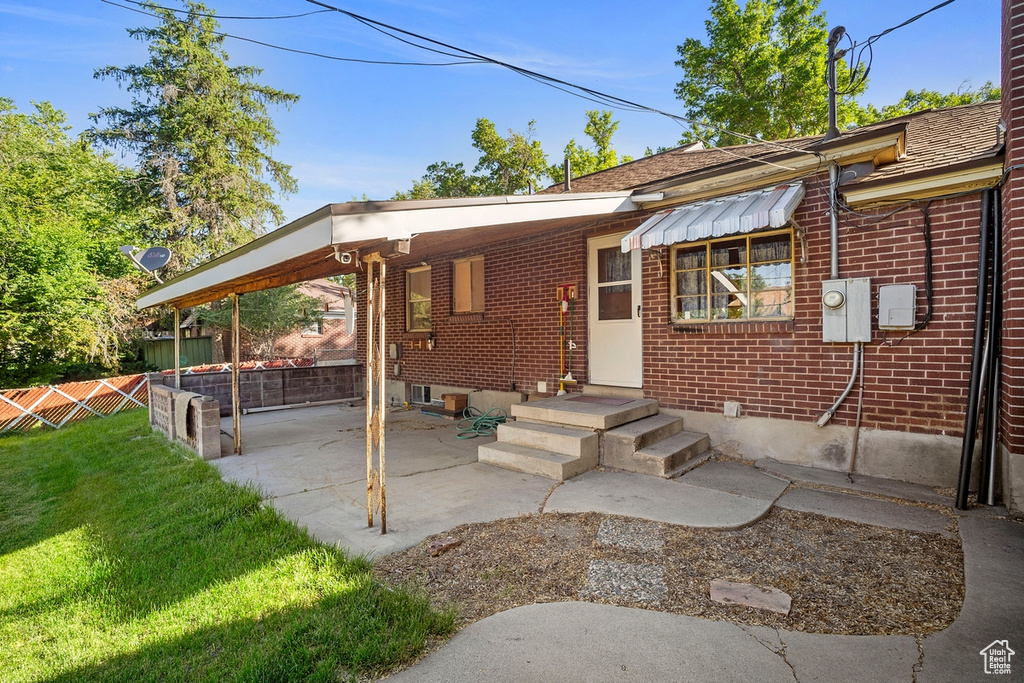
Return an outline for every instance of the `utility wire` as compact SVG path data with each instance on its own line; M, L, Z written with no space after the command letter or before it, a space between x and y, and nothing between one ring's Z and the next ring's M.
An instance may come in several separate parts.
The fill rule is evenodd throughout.
M451 62L416 62L377 60L344 57L287 47L220 31L211 31L214 35L250 43L286 52L341 62L377 65L400 66L452 66L478 63L478 60L463 60ZM143 15L160 19L160 15L139 8L121 4L112 0L100 0L101 2ZM196 13L160 6L153 6L157 8L173 12L213 18L219 18L215 15ZM294 15L278 17L219 17L222 18L251 19L265 19L288 18L329 11L327 9L302 15ZM143 7L142 3L131 0L122 0Z
M897 25L888 28L870 37L862 43L853 43L847 51L850 56L849 82L842 92L836 92L840 95L850 94L867 79L873 62L873 44L890 33L915 22L929 14L955 2L955 0L946 0L908 19ZM865 49L868 53L867 64L862 73L858 75Z
M787 145L773 141L767 141L724 128L709 125L687 118L550 76L506 62L410 31L372 19L318 0L305 0L311 4L334 11L389 35L388 31L401 34L415 40L431 44L443 49L442 53L451 56L464 56L482 63L486 63L504 68L541 83L586 100L628 111L654 113L694 127L701 126L737 137L755 143L768 145L794 152L821 157L820 153ZM419 45L401 38L396 38L408 44L435 51L436 49Z
M323 9L297 14L269 16L235 15L220 15L173 8L161 5L155 3L143 2L135 0L122 0L136 6L146 8L154 8L174 12L209 18L236 20L273 20L299 18L312 15L329 12L330 10Z
M350 58L287 47L220 31L211 32L216 35L287 52L342 62L379 65L418 66L450 66L476 64L490 64L504 68L539 83L593 103L625 111L659 114L681 125L689 125L699 140L705 141L697 132L698 127L721 133L725 133L746 141L788 151L815 156L820 160L824 157L818 152L762 139L674 114L563 80L477 53L354 13L317 0L306 0L322 9L300 14L273 16L222 16L142 3L136 0L121 0L137 7L128 6L112 0L99 0L103 3L159 19L159 15L141 8L151 7L175 13L213 18L248 20L269 20L295 18L328 12L337 12L381 33L410 46L457 59L453 62L409 62ZM788 168L759 158L747 156L730 150L732 156L759 163Z

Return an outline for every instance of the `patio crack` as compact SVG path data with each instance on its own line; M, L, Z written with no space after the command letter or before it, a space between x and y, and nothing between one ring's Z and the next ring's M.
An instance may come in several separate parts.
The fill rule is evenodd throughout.
M778 628L774 629L778 640L778 646L758 638L755 634L749 631L741 625L737 624L738 628L752 638L767 650L780 657L783 662L788 666L795 682L800 683L794 665L788 660L787 653L787 647L782 638L781 632Z
M275 500L305 493L318 491L340 485L340 484L333 483L317 487L303 489L299 491L277 495L273 495L263 499L264 500Z
M918 649L918 659L912 668L912 682L917 683L919 674L923 669L923 664L925 655L923 643L923 638L922 634L915 634L915 639Z
M565 483L564 481L560 481L553 485L539 505L538 514L543 514L547 503L549 499L556 489Z

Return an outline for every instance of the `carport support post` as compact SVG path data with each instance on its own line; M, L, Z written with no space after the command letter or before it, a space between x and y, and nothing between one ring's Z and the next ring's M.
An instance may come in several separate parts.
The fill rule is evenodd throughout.
M240 356L240 318L239 295L233 292L230 296L232 307L232 358L231 365L232 411L233 453L241 455L242 451L240 427L240 411L239 380L240 374L239 370Z
M174 354L175 358L174 365L174 377L175 381L174 385L176 389L181 389L180 334L180 309L174 306L173 310L174 314L173 318L174 334Z
M378 254L370 254L363 259L367 266L368 311L367 319L366 426L367 483L367 512L368 528L374 524L375 487L379 485L379 502L381 514L381 535L386 534L385 443L385 424L386 420L384 359L385 355L385 260ZM373 455L376 449L379 457L379 470L374 469Z

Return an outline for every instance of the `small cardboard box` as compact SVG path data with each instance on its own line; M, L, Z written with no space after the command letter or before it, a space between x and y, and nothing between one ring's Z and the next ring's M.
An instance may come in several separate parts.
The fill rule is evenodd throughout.
M452 411L462 411L467 407L468 395L464 394L442 394L445 410Z

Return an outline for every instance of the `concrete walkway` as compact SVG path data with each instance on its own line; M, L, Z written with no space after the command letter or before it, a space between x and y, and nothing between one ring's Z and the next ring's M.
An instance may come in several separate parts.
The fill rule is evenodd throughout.
M952 501L928 487L761 461L757 463L710 462L673 481L622 472L592 471L562 483L476 463L476 448L482 439L457 440L452 423L410 412L390 414L387 441L388 535L366 527L365 416L360 408L322 407L246 415L242 424L246 454L213 461L226 478L260 485L274 506L322 540L370 556L398 551L460 524L541 512L603 512L683 525L728 529L752 524L776 506L865 523L949 535L950 517L939 510L882 500L886 497L950 506ZM581 602L530 605L497 614L468 626L441 649L389 681L835 681L987 681L981 649L1003 639L1019 654L1011 659L1011 674L999 680L1024 680L1024 525L1005 519L1001 508L981 508L956 515L965 557L966 598L960 615L951 627L918 641L909 636L836 636L783 631L644 610Z

